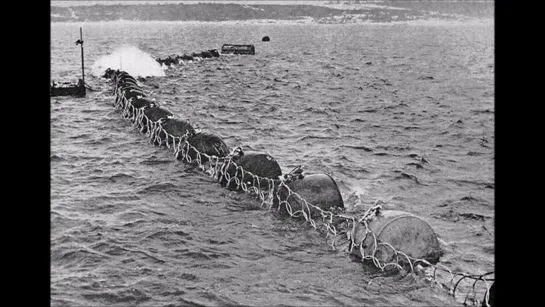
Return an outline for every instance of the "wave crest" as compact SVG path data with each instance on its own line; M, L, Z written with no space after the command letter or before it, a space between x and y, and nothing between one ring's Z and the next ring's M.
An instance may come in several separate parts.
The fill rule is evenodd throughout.
M128 45L124 45L114 50L111 54L98 58L93 64L91 68L91 73L97 77L101 77L106 69L123 70L135 77L165 76L165 72L159 63L157 62L147 53L134 46Z

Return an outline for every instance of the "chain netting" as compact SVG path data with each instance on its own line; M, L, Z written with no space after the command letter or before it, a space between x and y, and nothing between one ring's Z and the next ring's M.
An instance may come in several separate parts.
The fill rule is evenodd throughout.
M188 132L181 136L172 135L162 127L162 121L152 121L144 112L145 108L135 108L125 94L128 89L138 92L141 96L145 96L142 88L133 82L125 82L126 79L135 80L125 73L119 79L120 73L113 75L115 101L113 106L121 112L123 117L133 122L131 128L138 130L149 138L149 144L163 145L172 150L176 159L195 165L214 180L231 189L242 191L260 201L260 207L283 212L294 218L303 218L312 227L325 234L326 238L332 235L331 245L333 249L345 251L350 254L359 250L361 262L370 263L382 271L394 269L404 274L424 275L426 280L448 290L450 294L456 298L457 291L464 280L473 282L467 289L463 305L474 305L480 303L484 306L488 306L491 287L495 280L493 272L477 275L453 272L445 266L439 263L432 264L425 259L414 258L397 249L387 242L380 241L368 225L382 208L380 199L360 217L340 212L325 210L305 200L302 196L290 189L288 184L298 178L293 171L276 179L261 177L245 170L233 160L242 151L240 147L234 148L225 158L201 152L188 141L192 134ZM477 297L477 284L484 284L484 293L481 301ZM439 272L448 273L448 282L444 283L439 282ZM391 255L385 259L384 253Z

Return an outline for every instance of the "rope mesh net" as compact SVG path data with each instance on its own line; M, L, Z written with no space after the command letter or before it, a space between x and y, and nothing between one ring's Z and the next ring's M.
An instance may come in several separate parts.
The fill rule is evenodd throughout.
M161 121L152 121L144 112L145 108L136 108L130 103L134 96L127 98L125 94L127 90L139 93L142 98L146 95L133 77L124 72L117 71L112 77L114 85L114 108L122 112L122 117L129 119L132 123L131 128L145 134L149 139L149 144L163 145L172 150L176 159L195 165L215 181L245 193L259 200L261 208L286 212L292 218L303 218L311 227L332 237L331 245L334 250L341 250L351 254L356 248L361 253L361 262L370 263L382 271L396 270L402 274L411 274L424 275L426 280L448 290L450 295L455 297L464 280L470 284L465 291L464 305L475 305L480 303L484 306L489 306L490 290L495 280L493 271L478 275L454 272L440 263L433 264L425 259L414 258L397 249L387 242L381 242L369 226L369 222L382 208L380 199L360 217L332 210L325 210L307 201L287 185L297 178L292 173L273 179L258 176L245 170L232 160L242 151L240 147L233 149L227 156L223 157L202 153L188 141L191 133L187 132L181 136L172 135L163 128ZM385 249L389 250L393 256L391 261L381 259L378 254ZM357 240L356 235L357 226L363 226L364 234L363 239ZM438 272L448 273L448 282L440 283ZM365 242L372 242L372 251L366 250ZM481 285L484 290L478 291L477 285ZM480 300L476 297L479 293L483 295ZM128 78L132 82L125 82ZM295 210L294 206L301 207Z

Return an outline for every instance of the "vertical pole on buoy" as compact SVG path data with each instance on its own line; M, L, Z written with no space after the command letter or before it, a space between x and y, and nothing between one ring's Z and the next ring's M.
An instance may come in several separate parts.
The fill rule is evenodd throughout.
M82 31L82 27L80 27L80 38L76 43L76 44L80 44L81 50L81 55L82 73L82 78L83 84L85 84L84 77L85 76L84 71L84 57L83 42Z

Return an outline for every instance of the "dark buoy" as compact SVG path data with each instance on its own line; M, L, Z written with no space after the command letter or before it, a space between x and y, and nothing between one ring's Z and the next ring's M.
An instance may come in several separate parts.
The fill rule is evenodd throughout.
M163 108L156 106L144 110L144 114L147 116L150 121L155 122L159 121L161 119L168 119L168 118L173 116L173 114L169 111Z
M331 207L336 207L343 208L344 206L343 199L336 183L332 177L326 174L312 174L310 175L305 175L302 179L298 179L288 184L289 189L293 192L297 193L301 198L293 195L289 195L289 191L284 187L278 189L277 194L282 201L287 200L290 205L293 212L303 209L303 204L301 197L309 203L324 210L330 210ZM287 213L286 206L282 205L280 209L281 212ZM310 207L309 208L313 214L317 209ZM275 197L275 203L278 204L278 199Z
M243 154L232 158L232 161L243 168L245 172L244 179L240 173L236 176L249 186L253 185L254 181L252 175L245 174L249 172L260 177L278 180L278 177L282 175L281 169L277 161L273 157L266 153L258 152L244 152ZM226 171L232 177L234 177L236 173L236 167L231 164ZM259 184L257 181L255 185L260 184L262 188L268 188L267 179L263 179ZM236 190L237 186L233 179L227 188L231 190ZM220 182L222 186L226 186L227 182L224 178Z
M185 54L181 56L180 59L184 61L192 61L194 60L193 56Z
M270 38L268 36L264 36L262 39L262 41L266 41L266 42L270 41Z
M219 57L220 55L219 51L216 49L212 49L208 50L212 55L214 57Z
M201 153L206 154L210 156L224 157L229 154L229 149L225 142L218 136L210 133L200 132L194 134L187 139L188 143L194 147ZM188 153L189 157L193 160L197 159L197 154L193 148L190 148ZM204 163L208 161L208 158L202 155L201 156L201 163ZM179 154L178 159L183 158Z
M138 87L134 86L126 86L121 89L121 91L126 100L130 100L135 98L139 98L146 97L146 96L142 89Z
M110 68L107 68L105 71L104 75L102 77L107 79L111 79L115 74L116 72L117 71Z
M165 145L167 142L172 145L172 139L169 135L176 137L183 137L186 133L193 134L195 133L195 130L191 124L187 121L178 119L171 118L161 122L161 126L164 131L159 131L159 136L161 140L161 144L156 145Z
M130 102L134 108L138 109L143 108L148 108L156 106L158 106L158 104L154 101L150 99L146 98L136 98L138 99L134 99Z
M203 58L209 58L213 57L212 53L209 51L202 51L200 55Z
M151 122L156 122L162 119L167 119L173 117L173 114L169 111L160 107L156 106L154 106L144 110L144 115L147 117L143 117L142 122L142 131L143 133L147 133L147 128L148 122L147 123L148 118Z
M397 257L391 248L380 244L380 242L388 243L397 250L405 253L409 256L418 259L424 259L432 263L437 263L442 253L438 239L436 234L430 225L422 219L414 215L407 212L394 210L379 210L368 222L369 229L374 233L378 242L375 257L384 263L392 261ZM357 223L354 238L357 244L364 240L363 244L365 255L372 255L375 248L375 241L372 235L366 235L366 230L363 224ZM352 253L361 258L361 254L359 248L354 248ZM400 256L400 261L405 259Z

